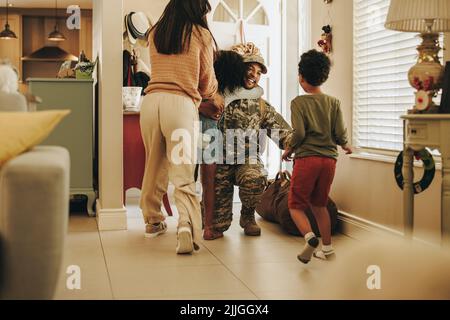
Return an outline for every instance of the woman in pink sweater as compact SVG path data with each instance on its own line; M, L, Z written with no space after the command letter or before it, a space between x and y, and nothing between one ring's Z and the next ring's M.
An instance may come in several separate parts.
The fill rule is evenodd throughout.
M169 179L175 187L175 200L179 215L177 235L178 241L176 250L177 254L186 254L198 250L201 239L201 214L199 201L197 197L194 178L197 138L199 134L198 115L198 108L202 99L211 99L214 103L210 108L217 108L217 113L223 109L223 98L217 94L217 83L213 67L214 52L216 43L208 27L206 16L212 8L207 0L170 0L162 16L150 32L150 58L152 65L152 75L141 110L141 131L146 150L147 162L142 186L141 207L146 224L146 237L154 237L167 231L166 219L161 212L161 197L166 193Z

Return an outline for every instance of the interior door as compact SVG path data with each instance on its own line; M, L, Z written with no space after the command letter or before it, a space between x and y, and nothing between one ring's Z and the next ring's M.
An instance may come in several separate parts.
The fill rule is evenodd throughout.
M282 90L281 77L282 62L281 31L281 0L210 0L212 11L208 18L209 25L213 34L221 49L229 49L232 45L244 42L254 42L260 50L266 62L268 73L261 77L260 85L264 90L265 93L264 98L268 101L280 112L281 108L281 94ZM280 167L280 152L277 146L273 143L269 143L263 156L263 159L270 176L274 176Z

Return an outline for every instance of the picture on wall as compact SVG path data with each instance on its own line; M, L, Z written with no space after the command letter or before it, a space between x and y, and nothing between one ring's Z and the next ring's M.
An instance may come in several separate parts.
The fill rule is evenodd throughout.
M450 113L450 62L449 60L446 64L446 69L445 67L443 86L442 96L440 108L440 113Z

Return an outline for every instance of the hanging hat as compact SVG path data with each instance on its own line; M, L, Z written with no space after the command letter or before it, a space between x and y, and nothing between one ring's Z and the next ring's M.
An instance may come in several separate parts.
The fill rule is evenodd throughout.
M144 12L131 12L125 16L125 22L129 40L132 44L136 44L137 41L139 44L144 46L148 46L148 31L150 30L151 26L149 19Z
M132 32L133 36L138 39L142 39L146 37L145 36L147 32L150 27L150 23L146 15L142 12L137 12L135 13L131 13L129 16L129 27Z
M231 48L231 50L241 55L242 56L245 63L257 63L261 66L263 75L267 73L267 67L266 67L264 59L261 54L259 49L258 49L254 43L248 42L249 43L236 45Z
M128 22L129 14L127 14L126 16L125 14L124 20L125 34L131 44L135 45L137 41L136 38L133 37L131 31L130 31Z

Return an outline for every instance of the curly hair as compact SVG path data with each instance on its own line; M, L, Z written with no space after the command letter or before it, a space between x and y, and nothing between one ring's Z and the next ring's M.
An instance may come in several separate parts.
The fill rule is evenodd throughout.
M243 60L243 57L235 52L222 50L217 53L216 58L214 65L215 74L218 82L218 91L222 94L228 89L229 92L232 93L238 88L244 86L244 79L247 67Z
M300 61L298 65L298 69L299 75L301 75L307 83L313 86L319 86L323 84L328 78L330 72L331 64L330 60L327 55L323 53L313 49L303 54Z

